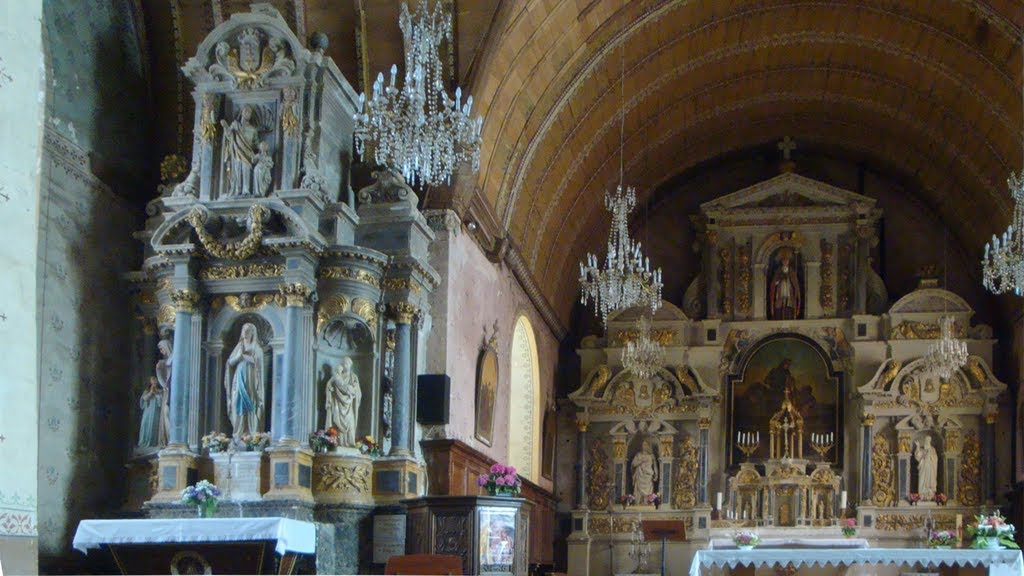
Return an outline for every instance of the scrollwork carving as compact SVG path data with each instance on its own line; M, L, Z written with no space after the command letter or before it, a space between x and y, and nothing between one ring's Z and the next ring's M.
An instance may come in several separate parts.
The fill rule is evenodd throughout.
M961 505L974 506L980 504L980 495L979 484L981 476L980 457L980 444L974 430L969 430L965 435L963 445L959 480L957 488L957 499Z
M745 242L739 246L737 253L736 301L737 314L741 316L746 316L749 311L751 300L750 288L751 278L750 253L750 248Z
M317 479L316 490L322 492L353 492L357 494L367 494L370 490L369 480L370 472L368 466L334 464L325 463L317 465Z
M306 304L313 292L311 288L301 283L286 283L279 287L280 294L284 298L286 306L290 307L295 306L300 307Z
M696 487L698 460L697 448L691 437L687 436L681 444L679 458L679 472L673 487L673 500L672 504L674 508L691 508L696 506Z
M282 276L284 270L284 266L279 264L248 264L244 265L210 267L202 270L199 275L201 280L217 280L251 278L261 278Z
M300 132L299 121L295 111L297 106L297 90L293 87L286 87L282 92L282 100L281 123L282 132L288 137L294 138L298 136Z
M265 80L275 76L289 75L295 70L295 62L290 58L287 43L281 38L272 37L263 45L264 34L258 28L246 28L237 36L237 46L233 48L226 42L219 42L215 48L215 61L207 71L216 78L229 80L241 90L250 90L263 87Z
M597 441L590 447L588 459L587 489L588 503L590 510L604 510L608 508L609 502L609 475L607 467L605 447L603 442Z
M720 266L721 296L721 306L722 314L727 317L732 315L733 274L732 271L732 254L729 247L723 247L719 249L719 254L721 261Z
M896 500L895 495L893 466L890 445L882 433L878 433L874 436L871 460L872 472L872 502L877 506L881 507L892 506Z
M380 281L378 277L365 270L346 267L325 267L320 269L320 277L324 279L337 280L349 280L365 284L376 288L380 288Z
M821 307L825 310L830 310L833 305L833 245L828 239L822 238L820 242L821 257L820 268L820 283L819 300Z
M372 172L374 183L358 191L359 202L367 204L404 202L414 205L418 202L417 196L399 172L388 168Z

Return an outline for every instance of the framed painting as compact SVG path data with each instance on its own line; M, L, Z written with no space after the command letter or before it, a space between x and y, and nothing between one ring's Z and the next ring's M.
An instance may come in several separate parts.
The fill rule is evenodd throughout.
M494 407L498 382L498 364L496 352L493 348L488 346L482 350L478 361L476 392L475 415L475 438L488 446L493 445Z
M825 461L841 462L843 375L835 371L826 352L811 339L798 334L783 333L771 336L751 346L738 374L729 379L727 457L730 466L736 466L747 458L736 445L737 434L757 434L760 441L749 457L751 461L761 461L770 457L770 421L781 408L787 395L803 420L804 431L801 449L786 447L790 457L795 457L802 451L803 458L813 460L819 459L810 444L811 434L834 434L836 446L825 455Z
M556 440L556 414L554 410L547 410L545 414L543 422L543 435L542 452L541 473L543 477L553 481L554 457Z
M479 508L479 557L480 573L485 574L512 574L515 557L516 519L517 510L508 508L490 507Z

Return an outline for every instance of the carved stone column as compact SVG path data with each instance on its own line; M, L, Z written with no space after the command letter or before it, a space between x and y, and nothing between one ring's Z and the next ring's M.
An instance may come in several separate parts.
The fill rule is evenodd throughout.
M395 323L394 392L392 426L392 446L390 454L394 456L408 456L413 453L412 438L412 413L411 409L412 397L411 391L413 379L411 325L415 315L419 313L419 308L408 302L391 303L390 311Z
M586 488L587 465L586 461L587 449L587 432L589 424L589 420L586 414L579 414L576 419L577 433L577 461L575 465L576 481L575 492L577 509L587 509L588 507Z
M626 439L620 435L613 438L613 465L615 477L614 484L614 495L613 504L624 494L628 492L628 485L626 479L627 446Z
M854 314L866 314L867 292L867 283L869 267L868 259L871 246L875 239L873 227L868 226L858 226L857 231L856 254L856 278L854 298L855 301Z
M944 432L943 453L944 463L943 471L945 476L942 485L942 492L951 500L955 499L958 492L958 474L960 463L960 456L962 443L960 430L956 429L946 429Z
M753 274L752 319L758 320L762 320L766 318L766 297L767 293L766 280L766 266L762 263L758 262L753 265Z
M821 279L820 274L821 266L821 262L815 261L806 261L804 275L806 286L804 302L805 308L804 317L807 319L813 319L822 317L822 310L820 299L813 296L820 293L821 287Z
M870 503L872 496L872 484L873 482L871 464L872 438L872 429L875 422L875 416L872 414L864 414L861 419L862 427L862 436L860 449L861 475L860 482L861 502L866 503Z
M995 434L994 429L998 416L998 412L992 410L984 415L985 424L982 428L982 485L984 500L988 503L995 502L996 496L995 457Z
M706 287L707 291L706 296L707 318L717 318L720 316L719 309L719 299L721 291L719 277L718 236L718 230L709 230L706 234L705 257L705 268L708 272L706 279Z
M657 491L661 494L662 500L668 506L672 501L672 489L674 481L673 471L675 458L673 450L674 444L672 435L661 435L659 438L659 456L661 469L659 473L661 488Z
M698 477L697 482L698 502L703 505L708 504L708 462L709 432L711 424L711 418L707 416L701 416L698 421L699 434L698 455Z
M897 471L897 483L898 492L896 496L898 501L903 501L907 500L907 496L911 492L910 481L911 438L909 433L905 431L900 431L898 438Z

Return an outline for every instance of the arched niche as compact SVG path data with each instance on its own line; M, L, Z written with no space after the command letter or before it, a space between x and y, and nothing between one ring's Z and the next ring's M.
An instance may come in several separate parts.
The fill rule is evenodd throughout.
M324 322L317 336L314 383L315 429L325 428L326 415L325 410L325 390L335 367L344 357L352 359L352 370L359 380L361 395L356 428L356 438L370 434L378 441L374 419L378 403L375 394L376 369L378 358L375 348L375 338L374 329L361 317L348 311L331 317Z
M520 315L514 327L510 358L509 446L509 461L521 475L533 481L537 481L540 471L541 417L542 413L538 356L533 327L526 316Z
M227 364L234 349L238 345L243 327L249 323L256 327L257 340L263 353L262 375L263 397L261 409L263 414L261 431L270 431L272 426L272 407L278 360L275 356L275 350L273 345L274 331L272 324L266 317L254 312L244 312L235 316L221 334L222 350L217 360L221 365L213 372L221 376L211 382L211 392L219 396L220 401L214 404L220 406L217 425L217 431L224 431L230 435L234 433L230 425L228 390L228 369Z

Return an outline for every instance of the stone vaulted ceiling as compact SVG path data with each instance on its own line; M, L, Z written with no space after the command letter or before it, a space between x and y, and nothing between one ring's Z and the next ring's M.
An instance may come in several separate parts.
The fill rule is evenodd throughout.
M453 64L461 84L470 90L484 119L480 172L459 175L445 199L477 225L480 242L501 255L514 250L519 267L530 275L560 321L567 323L576 294L577 263L587 251L600 251L609 225L602 194L619 181L620 76L624 67L625 116L625 181L637 188L641 204L659 185L702 162L788 135L801 142L837 148L896 167L918 183L925 202L951 224L957 237L980 253L984 240L1008 223L1011 200L1004 180L1021 166L1024 141L1021 95L1021 28L1024 23L1024 1L1015 0L454 0L456 35ZM359 91L365 79L401 60L401 36L397 24L397 0L279 0L274 3L303 38L316 30L329 33L332 57ZM162 73L188 57L215 22L249 5L235 0L154 0L143 2L158 109L169 110L160 93L182 94L180 75ZM180 138L166 119L161 134L166 143Z

